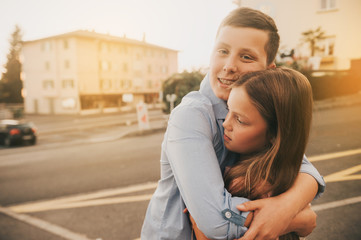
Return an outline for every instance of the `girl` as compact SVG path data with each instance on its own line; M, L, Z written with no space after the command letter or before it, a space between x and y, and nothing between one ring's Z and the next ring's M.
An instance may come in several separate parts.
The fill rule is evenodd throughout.
M312 90L307 78L295 70L283 68L275 68L267 70L247 73L234 83L227 103L229 112L224 123L224 143L228 150L239 154L235 163L226 169L224 179L226 188L233 195L249 198L251 200L279 195L289 189L294 183L299 171L308 139L311 124L312 112ZM294 220L288 228L291 233L281 236L280 239L300 239L294 231L303 236L307 235L314 229L316 216L310 208L306 207ZM193 225L197 239L206 239L204 235ZM246 220L253 218L251 213Z

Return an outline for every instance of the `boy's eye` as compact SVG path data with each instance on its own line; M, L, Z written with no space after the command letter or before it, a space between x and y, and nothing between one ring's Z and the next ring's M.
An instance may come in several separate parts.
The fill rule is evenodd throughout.
M218 49L218 53L223 54L227 54L228 52L228 51L224 49L220 49L219 51Z
M249 55L242 55L241 58L245 60L254 60L252 59L254 58Z

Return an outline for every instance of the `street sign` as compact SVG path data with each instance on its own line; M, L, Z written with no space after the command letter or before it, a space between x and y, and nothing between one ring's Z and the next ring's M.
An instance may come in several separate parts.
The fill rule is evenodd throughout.
M139 102L136 107L137 111L138 124L139 130L145 130L150 128L149 123L149 117L147 109L147 105L143 102Z

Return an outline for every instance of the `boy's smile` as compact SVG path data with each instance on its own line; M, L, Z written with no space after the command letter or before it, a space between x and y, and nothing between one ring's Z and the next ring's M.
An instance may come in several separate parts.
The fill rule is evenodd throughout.
M229 95L231 85L242 75L247 72L253 71L262 70L267 68L267 55L265 50L265 46L268 40L268 33L265 31L252 28L225 26L220 30L216 39L215 46L212 53L210 65L210 78L212 89L216 96L221 99L227 100Z

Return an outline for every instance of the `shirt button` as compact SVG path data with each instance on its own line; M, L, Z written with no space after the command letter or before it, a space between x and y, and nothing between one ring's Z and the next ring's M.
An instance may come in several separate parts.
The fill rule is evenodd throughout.
M232 215L231 212L227 211L226 213L225 211L225 217L228 219L230 219Z

